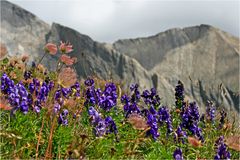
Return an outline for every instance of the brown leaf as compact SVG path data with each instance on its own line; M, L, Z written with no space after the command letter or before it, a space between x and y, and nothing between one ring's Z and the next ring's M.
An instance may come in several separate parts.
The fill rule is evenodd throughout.
M226 123L223 125L223 129L228 130L232 128L232 124L230 123Z
M235 136L230 136L225 138L226 140L226 145L230 148L237 151L240 151L240 136L238 135L233 135Z
M179 109L174 110L177 112L175 113L180 113L182 111Z
M134 129L141 130L145 130L150 126L148 126L146 121L144 117L143 117L138 114L134 113L130 115L128 119L128 122L132 125Z
M68 99L67 98L64 102L64 105L71 107L75 107L77 105L77 101L72 98Z
M0 109L7 110L11 110L12 108L12 106L11 108L6 99L1 97L0 100Z
M190 144L194 147L200 147L201 146L201 142L197 139L194 137L188 137L188 140L189 144Z

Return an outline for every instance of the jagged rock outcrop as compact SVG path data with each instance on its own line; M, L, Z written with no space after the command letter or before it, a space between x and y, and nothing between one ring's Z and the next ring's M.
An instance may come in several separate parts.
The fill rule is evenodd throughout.
M71 42L74 47L74 51L68 55L77 57L78 61L74 66L80 79L95 75L104 79L112 79L119 81L127 86L131 83L135 82L139 83L142 88L156 87L162 98L162 103L170 106L174 106L174 88L178 80L182 80L185 85L188 100L196 100L203 111L206 101L209 99L215 101L218 106L227 108L228 110L239 111L239 38L234 37L216 28L206 25L197 26L180 29L178 28L169 30L150 37L124 40L120 40L112 44L100 43L93 40L89 37L78 32L70 28L55 23L50 26L22 8L6 1L1 1L1 43L5 45L7 50L10 55L23 54L28 53L33 60L39 59L43 53L42 49L45 43L50 42L58 43L62 40ZM47 55L43 62L51 71L55 69L57 60L55 56Z
M148 38L141 38L126 40L119 40L113 44L114 48L118 51L138 60L141 65L150 72L160 75L166 79L170 84L174 86L177 80L181 79L185 85L189 97L196 99L200 105L204 105L207 100L211 99L215 100L218 106L231 106L239 111L239 102L238 98L239 88L239 39L230 35L227 33L208 25L202 25L198 26L190 27L182 29L172 29Z
M18 6L6 1L1 1L1 28L0 32L1 38L1 43L5 44L7 46L8 52L11 55L27 54L31 54L31 56L32 60L37 58L39 55L39 51L43 52L42 51L42 47L45 43L45 36L49 31L50 27L51 26L41 20L34 15Z

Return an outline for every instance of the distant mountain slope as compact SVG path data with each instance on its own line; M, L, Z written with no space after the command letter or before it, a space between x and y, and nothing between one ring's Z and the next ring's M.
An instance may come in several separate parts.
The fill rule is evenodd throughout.
M239 111L239 39L211 26L203 25L179 29L171 29L151 37L132 39L120 40L112 44L102 43L96 42L86 35L81 34L73 29L55 23L50 26L39 19L34 15L18 6L6 1L1 1L1 44L5 45L10 55L23 54L28 53L33 60L39 59L43 53L42 49L45 43L50 42L68 41L72 43L74 47L74 51L68 55L75 56L79 59L75 67L80 79L89 76L96 75L104 79L108 79L112 78L116 81L121 81L127 87L130 83L137 82L142 88L156 87L161 95L163 104L171 106L174 104L174 88L178 80L182 80L185 85L187 96L190 100L195 99L203 111L207 100L211 99L215 101L219 107L224 107L230 110ZM57 58L50 55L47 55L43 62L50 70L55 69Z
M219 102L219 105L227 105L230 103L239 111L239 101L236 97L232 100L232 96L225 94L221 96L218 90L218 86L222 83L225 87L226 92L231 91L229 92L239 94L239 39L230 35L227 33L208 25L201 25L199 26L190 27L182 29L172 29L147 38L143 38L119 40L113 44L115 50L138 60L141 65L150 72L160 75L169 81L170 84L174 85L177 79L181 79L186 84L186 88L190 94L191 92L191 85L196 84L195 90L199 91L199 82L200 82L207 95L203 96L202 94L191 94L188 96L196 98L200 103L212 98ZM224 98L228 99L227 102L223 102Z

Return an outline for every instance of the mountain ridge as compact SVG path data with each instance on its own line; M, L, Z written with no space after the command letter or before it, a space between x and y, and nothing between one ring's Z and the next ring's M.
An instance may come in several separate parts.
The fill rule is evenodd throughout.
M239 39L229 34L209 25L203 25L190 27L170 29L152 36L143 38L128 39L115 41L114 43L101 43L94 40L90 37L66 26L55 23L49 25L39 19L33 14L7 1L1 1L1 38L1 43L5 44L8 50L10 55L16 55L30 53L31 60L37 60L43 53L42 47L48 42L58 43L61 41L68 41L74 45L74 51L68 55L78 57L78 61L74 66L80 79L95 75L104 79L113 79L119 82L125 83L126 88L132 83L138 83L142 89L153 87L157 88L162 98L162 104L172 106L174 103L174 87L179 79L185 84L186 94L189 100L196 100L203 111L207 99L213 99L219 107L225 107L226 109L239 112L239 93L239 83ZM51 55L47 55L42 62L52 71L56 65L57 59ZM18 28L18 23L22 25ZM220 85L223 87L219 90ZM24 17L18 15L25 15Z

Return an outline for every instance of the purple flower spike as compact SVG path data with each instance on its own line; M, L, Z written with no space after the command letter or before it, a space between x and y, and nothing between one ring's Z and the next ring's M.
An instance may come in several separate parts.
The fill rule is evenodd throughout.
M177 160L183 160L182 150L179 148L175 150L173 154L174 159Z

